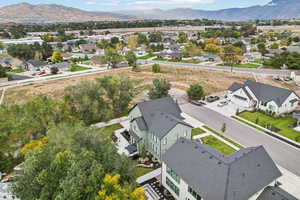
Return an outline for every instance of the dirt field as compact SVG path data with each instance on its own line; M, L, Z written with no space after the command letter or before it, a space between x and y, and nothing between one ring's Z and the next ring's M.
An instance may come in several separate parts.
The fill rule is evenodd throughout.
M66 87L75 85L82 81L91 80L107 75L126 75L135 80L139 80L145 84L143 85L151 84L152 80L159 78L166 78L171 82L173 87L180 89L185 90L193 83L198 83L202 85L206 92L208 94L221 92L225 90L234 82L242 82L248 79L254 80L253 74L235 73L218 71L202 70L196 70L170 66L161 66L163 73L151 73L151 66L142 66L140 72L134 72L130 70L120 70L113 72L102 73L60 80L52 81L41 83L35 83L30 85L17 87L7 90L4 100L4 103L9 104L22 103L36 96L45 95L60 99L63 95ZM257 79L262 82L283 87L287 87L286 85L282 85L282 83L273 81L271 77L266 77L256 76Z

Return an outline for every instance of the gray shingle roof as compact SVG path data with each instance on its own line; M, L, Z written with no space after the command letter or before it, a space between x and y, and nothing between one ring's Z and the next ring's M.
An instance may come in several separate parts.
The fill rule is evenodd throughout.
M190 186L204 199L209 200L242 200L247 199L282 175L278 169L275 164L266 151L262 146L244 149L230 155L226 156L209 147L198 142L180 138L163 156L162 160L172 169Z
M267 186L264 190L260 195L257 200L298 200L297 198L288 193L282 189L278 187Z
M281 88L257 82L251 80L247 80L244 84L236 83L234 83L227 89L233 92L241 88L243 88L248 87L253 93L258 100L264 102L269 102L273 100L279 106L281 106L284 102L290 95L290 94L294 92L288 89L282 88Z
M137 104L137 105L140 110L142 114L142 118L140 120L139 118L135 119L137 121L139 128L143 127L142 131L145 128L150 131L154 133L157 137L162 138L174 127L179 123L183 124L187 126L191 126L184 122L182 117L181 116L181 110L171 97L164 97L166 98L162 98L144 102Z

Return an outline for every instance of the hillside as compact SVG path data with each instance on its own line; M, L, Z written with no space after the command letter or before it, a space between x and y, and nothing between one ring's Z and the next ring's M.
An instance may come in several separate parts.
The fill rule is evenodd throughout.
M25 22L34 23L40 23L63 22L72 22L95 21L103 21L110 20L114 21L118 20L131 19L131 17L126 15L104 12L90 12L70 7L52 4L45 4L33 5L26 3L17 4L1 7L0 10L0 22L6 22L27 23Z

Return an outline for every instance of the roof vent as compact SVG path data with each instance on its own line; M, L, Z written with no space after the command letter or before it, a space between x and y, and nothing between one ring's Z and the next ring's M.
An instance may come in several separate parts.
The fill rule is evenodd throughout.
M257 166L258 167L260 167L262 165L258 163Z
M220 161L218 161L218 164L221 165L223 163Z
M214 156L209 156L209 159L212 159L213 157Z
M203 150L201 153L203 154L207 152Z
M193 147L196 149L198 149L198 146L196 145Z
M247 175L244 173L242 173L242 177L245 177Z

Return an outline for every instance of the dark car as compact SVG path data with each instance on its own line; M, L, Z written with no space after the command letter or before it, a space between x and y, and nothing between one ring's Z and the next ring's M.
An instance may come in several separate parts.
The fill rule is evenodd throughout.
M190 103L198 106L202 106L206 105L206 103L202 101L191 100Z
M214 102L220 99L220 97L216 96L209 96L208 98L207 96L207 101L210 102Z

